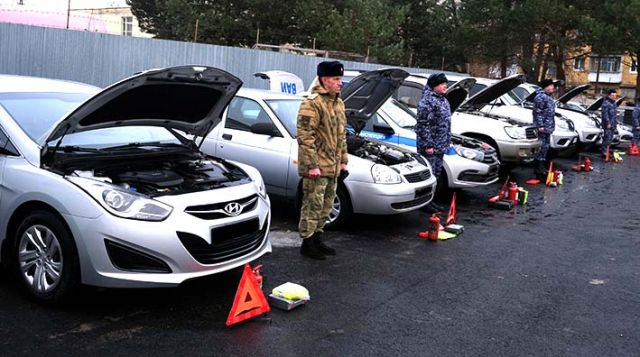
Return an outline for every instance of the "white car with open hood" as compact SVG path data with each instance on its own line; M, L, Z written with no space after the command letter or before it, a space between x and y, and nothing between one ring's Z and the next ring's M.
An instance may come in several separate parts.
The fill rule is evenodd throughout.
M216 68L183 66L143 72L104 89L72 82L17 76L0 76L0 255L3 265L11 269L33 297L42 302L58 302L71 295L80 283L103 287L171 287L191 279L232 269L254 260L273 249L267 237L270 223L270 203L260 173L254 168L203 154L189 137L201 138L215 125L242 82L234 76Z
M394 214L410 211L428 204L433 198L436 180L427 161L421 156L408 150L358 135L369 119L392 93L407 74L403 70L391 69L366 72L343 88L342 94L345 104L348 122L352 129L347 136L349 159L348 169L349 175L338 187L336 199L327 226L338 226L346 221L351 213L378 214ZM297 168L298 148L296 136L296 126L298 110L303 98L293 95L258 89L241 89L232 101L221 122L207 137L202 147L203 151L222 157L246 163L255 167L261 172L270 194L286 198L295 202L301 198L301 180Z

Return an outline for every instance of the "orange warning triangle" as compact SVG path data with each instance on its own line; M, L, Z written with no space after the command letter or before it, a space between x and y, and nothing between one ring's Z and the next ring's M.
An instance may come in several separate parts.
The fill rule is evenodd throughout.
M247 263L244 268L243 274L240 281L234 300L233 305L225 325L229 326L270 311L270 307L267 302L265 297L253 273L249 264Z
M445 227L451 224L455 224L456 222L457 211L456 206L456 192L454 192L453 195L448 214L447 219L445 223Z

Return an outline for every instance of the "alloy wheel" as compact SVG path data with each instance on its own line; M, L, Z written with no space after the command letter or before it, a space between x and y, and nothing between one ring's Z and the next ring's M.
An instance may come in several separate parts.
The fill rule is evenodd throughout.
M18 261L21 274L29 286L35 291L39 293L46 293L56 288L60 281L62 276L63 266L63 256L59 240L53 232L47 227L43 225L33 225L25 230L20 238L18 248Z

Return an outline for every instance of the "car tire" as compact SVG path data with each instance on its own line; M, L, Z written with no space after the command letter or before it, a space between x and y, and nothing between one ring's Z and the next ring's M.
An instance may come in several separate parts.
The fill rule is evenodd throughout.
M325 225L325 228L330 229L336 229L342 227L349 219L352 214L352 207L350 198L348 193L346 189L342 184L338 184L336 191L336 197L334 200L334 205L330 214L330 218Z
M64 223L55 215L46 211L34 211L26 216L19 225L15 232L13 243L12 255L13 268L17 277L29 295L39 303L48 304L57 304L69 299L80 285L80 267L76 246L71 233Z

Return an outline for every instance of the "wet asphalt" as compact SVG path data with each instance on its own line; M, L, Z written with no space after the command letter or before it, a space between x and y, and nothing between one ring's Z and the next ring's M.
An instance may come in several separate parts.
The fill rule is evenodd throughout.
M326 242L338 250L338 255L321 262L299 256L295 216L288 203L274 202L272 228L273 253L260 259L265 277L264 292L288 280L303 285L310 290L311 302L292 311L274 310L268 314L230 328L224 327L240 276L240 270L192 281L174 289L121 290L85 288L73 304L65 307L44 307L30 302L5 272L0 273L0 357L37 354L109 356L117 355L280 356L636 356L640 355L640 214L640 157L626 157L623 164L605 164L594 155L592 173L570 172L575 158L556 159L556 164L565 172L564 185L557 188L527 185L523 182L531 176L532 168L522 167L504 171L529 191L529 204L506 212L488 208L486 199L499 191L498 183L482 189L458 192L458 223L466 226L463 235L448 241L431 242L417 238L417 232L426 228L428 214L422 210L395 216L355 216L348 228L326 233Z

